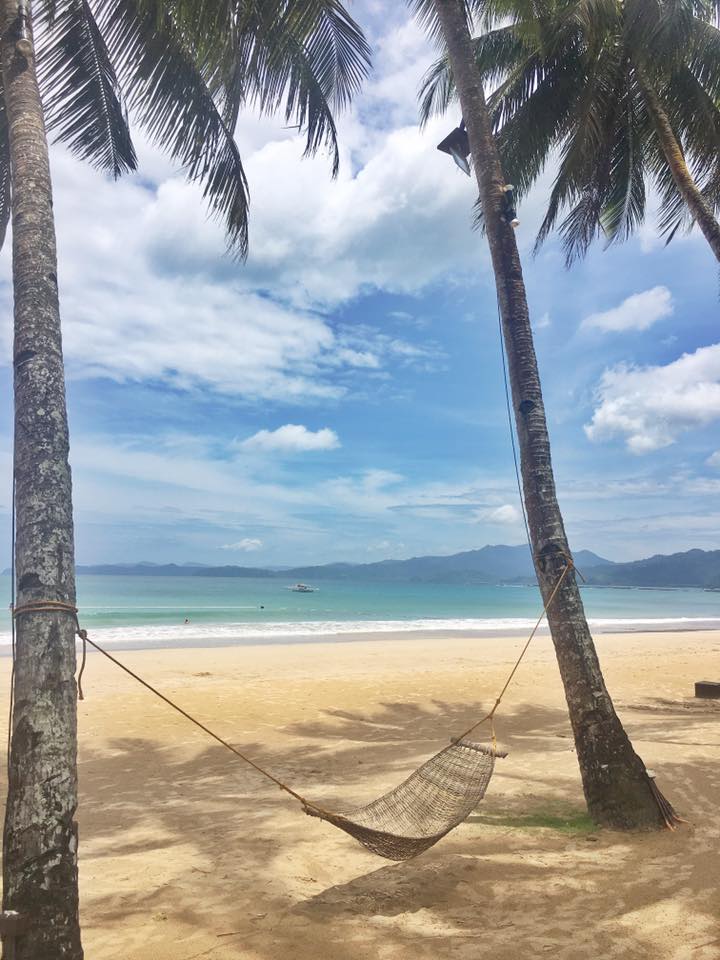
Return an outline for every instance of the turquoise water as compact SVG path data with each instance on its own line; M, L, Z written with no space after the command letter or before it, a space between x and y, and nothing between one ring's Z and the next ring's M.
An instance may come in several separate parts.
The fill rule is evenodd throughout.
M182 577L79 576L78 595L82 623L99 640L127 646L175 646L269 642L310 636L318 639L372 632L442 631L521 632L535 621L541 605L537 588L519 586L466 586L435 584L383 584L339 581L320 581L316 593L302 594L289 591L290 580ZM596 630L658 629L720 627L720 594L691 589L656 590L638 589L583 588L583 596L589 618ZM0 643L8 643L10 625L6 622L5 634Z

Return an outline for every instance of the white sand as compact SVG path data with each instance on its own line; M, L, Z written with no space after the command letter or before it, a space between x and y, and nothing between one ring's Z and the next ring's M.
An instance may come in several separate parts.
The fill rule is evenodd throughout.
M91 654L84 683L87 699L80 704L82 915L86 956L95 960L225 960L479 960L522 960L548 955L558 960L718 960L720 956L720 814L720 703L692 699L696 679L720 679L720 633L707 632L599 636L598 645L608 685L637 750L657 773L660 787L692 825L651 835L631 835L582 829L583 797L551 641L538 637L504 703L497 732L511 755L499 764L486 799L469 821L422 857L400 865L377 859L348 837L315 819L103 659ZM519 638L383 638L373 642L131 652L117 655L222 735L250 752L298 790L328 805L348 806L378 794L394 784L491 704L521 644Z

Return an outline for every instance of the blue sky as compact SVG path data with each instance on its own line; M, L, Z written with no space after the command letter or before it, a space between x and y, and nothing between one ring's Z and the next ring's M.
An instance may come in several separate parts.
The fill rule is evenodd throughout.
M504 403L494 289L485 242L472 228L473 184L434 147L458 118L454 113L418 131L415 90L434 53L402 5L368 1L352 7L374 44L375 70L353 110L339 121L343 161L340 177L331 182L328 158L302 159L302 143L279 121L243 116L236 132L252 188L251 253L246 266L225 259L222 232L207 218L198 192L153 148L137 136L141 173L115 184L56 148L52 150L79 562L159 561L266 564L378 559L470 549L488 543L520 543L523 538ZM717 266L700 235L681 236L666 249L655 238L651 221L633 241L606 252L600 246L569 272L554 238L534 259L531 252L550 173L521 207L519 232L561 500L571 543L620 560L687 548L718 548L720 473L720 358ZM3 533L7 533L10 466L10 266L7 246L0 258L0 291L5 309L0 386L5 396L0 454L4 462Z

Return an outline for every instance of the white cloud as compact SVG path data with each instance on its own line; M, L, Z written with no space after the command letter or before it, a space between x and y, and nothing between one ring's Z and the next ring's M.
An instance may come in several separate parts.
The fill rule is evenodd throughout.
M263 429L239 444L245 449L264 452L297 452L327 450L336 449L341 445L336 432L326 427L313 432L303 425L293 424L286 424L273 431Z
M261 549L263 545L263 541L261 539L253 538L244 538L234 543L222 545L221 549L230 551L251 552Z
M706 461L707 465L720 468L720 449L711 455Z
M373 74L366 88L364 98L369 104L370 109L381 110L385 123L395 126L417 122L418 112L417 94L420 78L437 57L437 52L429 41L427 33L414 17L405 18L391 30L386 31L384 23L382 33L373 45ZM387 20L389 11L384 3L383 19Z
M224 257L225 243L220 226L208 220L199 189L173 173L159 155L144 149L147 170L162 179L157 185L133 176L115 183L58 148L52 150L58 238L61 304L68 375L75 378L107 377L120 381L161 381L185 390L206 386L226 395L286 401L337 399L354 389L346 374L387 376L393 367L414 365L421 370L432 370L440 352L434 344L407 343L370 326L345 330L327 313L331 307L372 288L413 294L449 272L476 271L480 246L471 233L472 188L444 170L431 134L421 135L416 128L373 131L374 144L364 167L354 167L347 152L339 179L331 182L325 157L303 160L298 139L261 123L263 136L243 144L252 187L251 254L246 266ZM9 311L11 298L9 243L0 260L0 306ZM351 127L347 143L366 146L369 129ZM10 359L9 332L4 333L5 361Z
M516 507L511 504L504 504L495 508L474 511L474 515L477 521L484 522L506 526L515 525L520 521L520 513Z
M607 440L617 436L624 437L628 448L639 455L672 444L682 431L707 425L720 417L720 342L683 355L667 365L636 367L622 364L604 372L596 392L597 405L590 424L585 425L586 435L593 441Z
M659 320L671 315L674 309L670 290L664 286L657 286L645 291L627 297L619 306L603 312L593 313L582 320L581 329L595 329L606 332L618 332L628 330L646 330Z
M393 486L403 481L404 477L400 474L392 471L381 469L371 469L366 471L363 477L363 484L365 489L372 491L379 490L389 486Z
M478 261L489 263L484 243L472 231L473 184L447 164L435 148L448 122L436 121L420 132L414 119L411 125L391 129L342 123L340 132L345 150L339 178L331 181L326 157L303 159L299 140L275 139L244 159L252 194L250 257L242 270L233 269L246 288L264 290L300 306L331 307L371 288L412 295L446 275L478 270ZM157 268L175 275L191 273L218 276L229 273L232 266L219 264L225 244L219 226L205 221L199 189L177 178L163 184L150 204L142 244Z
M552 325L552 321L549 313L545 312L537 321L533 323L533 329L537 331L548 328Z

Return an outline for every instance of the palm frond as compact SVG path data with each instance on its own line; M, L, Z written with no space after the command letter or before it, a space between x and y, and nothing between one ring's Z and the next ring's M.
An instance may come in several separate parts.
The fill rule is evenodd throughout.
M572 205L573 209L561 226L568 263L583 254L600 228L599 218L607 195L611 164L611 148L607 141L607 134L613 129L618 109L618 96L622 89L622 56L612 49L600 50L584 69L583 84L574 103L562 152L559 170L552 189L547 211L537 236L535 245L536 251L555 226L558 217L565 206Z
M446 58L442 57L434 62L422 78L420 87L418 92L420 124L423 128L433 116L440 116L444 114L450 105L458 97L451 69Z
M689 230L693 222L683 196L678 189L670 169L661 153L651 146L648 152L654 172L654 179L659 192L660 200L657 218L657 226L660 236L664 238L667 245L673 238L679 230Z
M720 177L720 110L716 101L698 81L689 69L681 65L657 92L667 112L671 125L684 149L690 166L696 179L702 184L707 180Z
M711 98L716 100L720 99L720 31L716 25L697 20L695 24L695 29L692 38L685 51L684 63Z
M422 27L434 43L441 47L445 46L441 25L437 17L435 0L408 0L408 5ZM478 11L479 0L457 0L462 6L469 26L472 21L473 13Z
M627 239L644 218L646 201L645 180L645 160L646 124L640 92L634 86L632 77L628 74L626 78L626 89L617 118L616 127L611 149L608 191L600 215L600 223L609 244Z
M511 87L502 86L489 101L505 178L515 186L518 197L525 196L542 172L555 147L571 126L571 118L577 103L578 93L576 75L572 61L555 63L546 73L533 92L522 102Z
M248 200L247 183L240 156L232 135L209 89L206 77L211 78L218 67L214 62L203 59L192 45L186 32L177 27L166 5L157 0L97 0L98 20L133 114L152 140L182 164L188 180L200 182L211 213L223 221L231 248L243 257L247 254L248 232Z
M264 113L274 113L284 108L286 122L298 125L306 134L306 154L312 154L325 145L333 155L333 173L337 173L339 158L334 114L347 106L367 75L370 61L370 50L361 29L347 13L339 0L265 0L264 3L246 3L237 28L237 37L227 46L226 69L221 80L227 104L225 116L227 124L233 129L240 109L245 106L254 106Z
M44 105L48 131L55 136L55 140L66 143L75 154L117 177L136 168L137 161L128 126L126 114L113 64L102 34L86 0L61 0L51 10L52 20L41 18L38 34L38 68L39 82L44 93Z
M346 108L366 77L370 66L370 47L360 27L349 15L340 0L283 0L286 7L285 15L277 20L276 30L294 39L294 43L307 50L307 60L313 67L319 85L336 111Z
M616 0L567 0L560 4L556 13L558 25L567 26L571 24L580 30L591 44L594 37L599 40L615 30L622 7Z
M668 244L678 231L688 231L692 228L694 221L683 196L676 184L670 167L657 141L648 138L648 147L649 167L659 192L660 200L657 225L660 234ZM720 177L715 173L697 184L705 201L717 217L720 206Z
M707 13L707 4L699 3L694 0L624 0L623 7L624 33L625 41L630 48L646 52L648 64L653 61L667 64L684 59L687 49L693 42L698 27Z
M518 61L523 62L528 53L526 43L514 25L506 25L483 34L473 40L475 59L484 84L490 87L506 75ZM432 65L422 79L419 92L421 124L425 124L434 115L441 115L457 96L451 69L447 57L443 56Z

